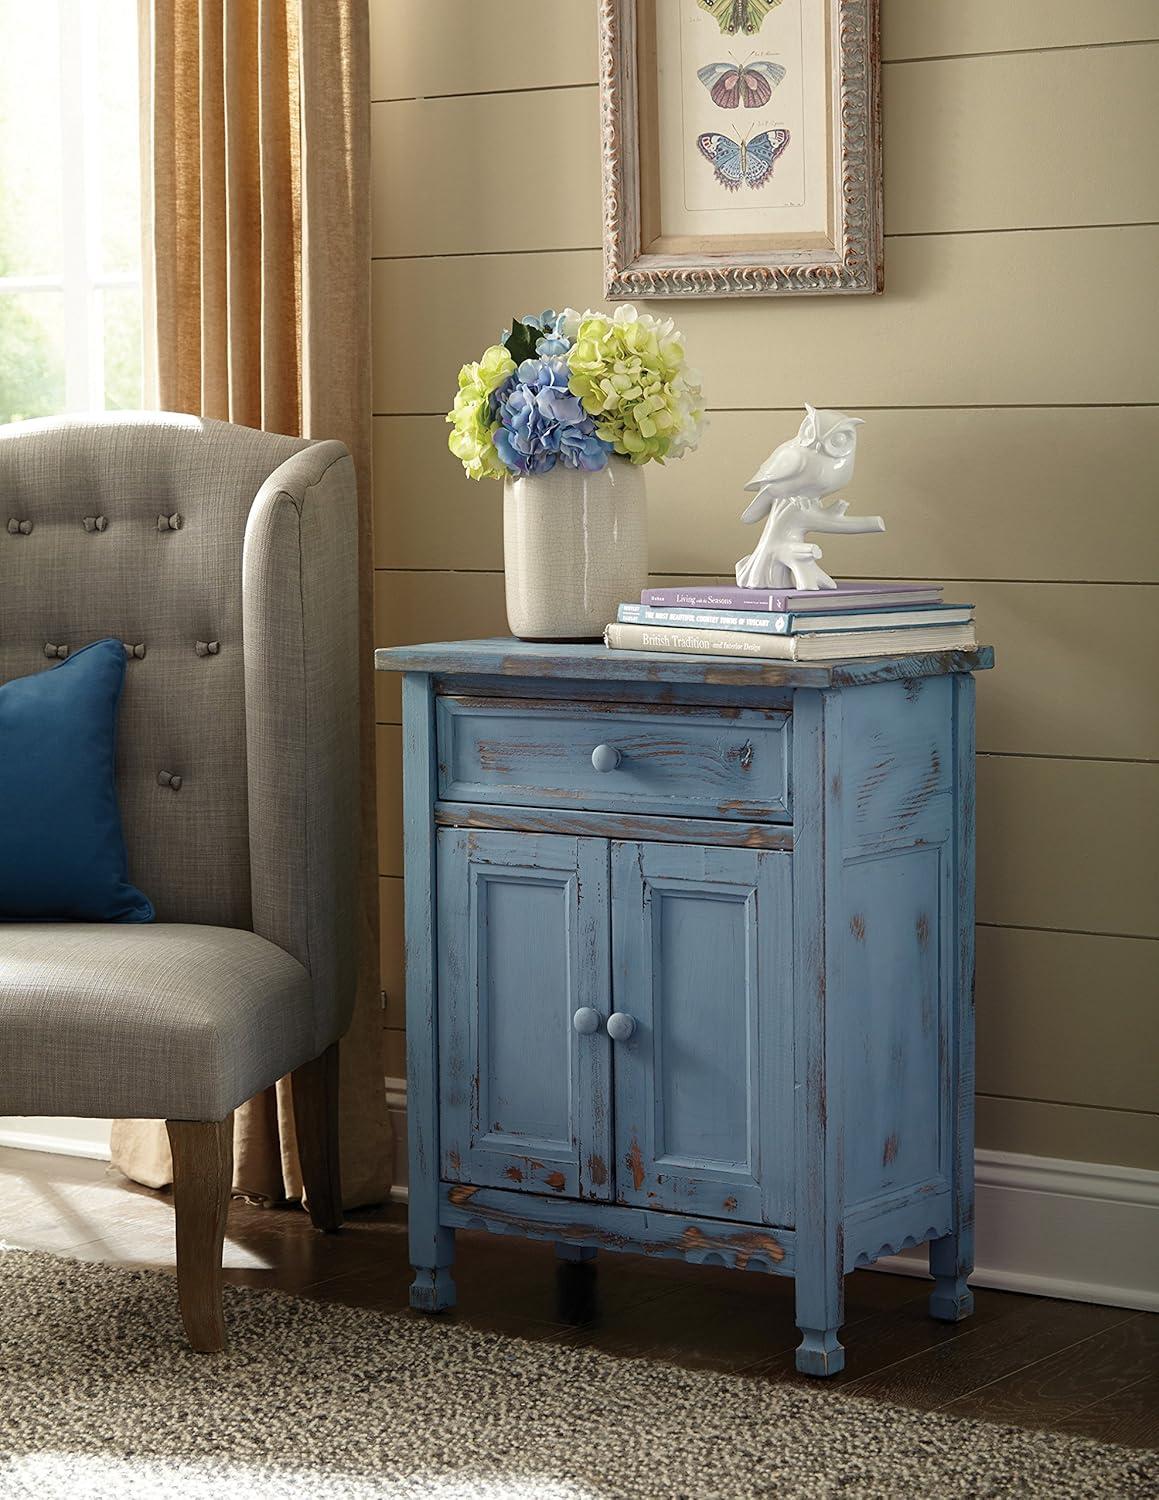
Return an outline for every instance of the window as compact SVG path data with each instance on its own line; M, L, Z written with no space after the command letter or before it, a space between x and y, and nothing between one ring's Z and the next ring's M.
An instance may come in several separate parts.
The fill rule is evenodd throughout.
M73 410L139 408L142 404L142 345L140 271L140 184L136 0L0 0L0 422Z

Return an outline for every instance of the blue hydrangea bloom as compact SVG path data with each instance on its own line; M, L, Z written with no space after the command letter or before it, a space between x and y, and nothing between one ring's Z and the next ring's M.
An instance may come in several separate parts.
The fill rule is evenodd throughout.
M519 319L525 326L540 332L542 336L536 342L536 353L541 358L551 358L566 354L572 346L572 341L563 335L564 314L549 309L537 314L528 314ZM510 329L504 329L499 342L505 344L510 334Z
M493 417L499 422L492 437L501 462L513 475L545 474L558 463L592 473L606 467L613 446L596 436L594 421L568 389L569 369L563 357L526 359L490 397Z

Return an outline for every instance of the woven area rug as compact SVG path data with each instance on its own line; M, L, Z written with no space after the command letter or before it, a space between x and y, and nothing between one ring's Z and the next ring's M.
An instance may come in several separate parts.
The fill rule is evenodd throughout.
M266 1291L227 1290L232 1349L225 1357L195 1356L180 1340L173 1278L0 1248L0 1496L137 1499L141 1497L326 1497L479 1497L483 1500L745 1500L750 1497L1042 1497L1058 1500L1155 1496L1159 1473L1143 1451L923 1414L826 1391L612 1358L585 1350L479 1333L436 1321L350 1309Z

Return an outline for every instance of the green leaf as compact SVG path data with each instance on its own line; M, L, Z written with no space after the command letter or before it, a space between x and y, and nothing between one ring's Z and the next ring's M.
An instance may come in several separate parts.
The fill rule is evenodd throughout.
M517 319L513 319L511 331L504 344L517 366L525 359L536 357L536 340L541 336L538 330L527 326Z

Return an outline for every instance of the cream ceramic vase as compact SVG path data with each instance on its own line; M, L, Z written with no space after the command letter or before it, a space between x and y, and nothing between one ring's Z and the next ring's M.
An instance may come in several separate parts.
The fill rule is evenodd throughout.
M507 617L512 634L526 640L579 640L600 638L622 602L636 600L647 579L648 557L645 485L642 467L614 458L602 470L590 473L559 465L542 475L506 479L504 487L504 549Z

